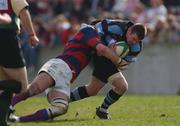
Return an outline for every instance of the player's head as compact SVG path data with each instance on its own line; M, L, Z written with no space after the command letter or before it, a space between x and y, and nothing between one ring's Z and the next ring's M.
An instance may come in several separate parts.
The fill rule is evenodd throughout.
M126 35L126 39L129 44L133 44L138 42L142 40L146 35L147 34L147 30L145 26L139 23L138 23L134 25L129 28L128 29Z

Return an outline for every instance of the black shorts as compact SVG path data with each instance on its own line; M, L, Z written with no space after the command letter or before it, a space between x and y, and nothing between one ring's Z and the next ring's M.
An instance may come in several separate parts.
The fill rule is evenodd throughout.
M94 54L93 58L94 64L93 76L94 76L103 82L106 83L108 82L108 78L112 75L119 72L116 66L108 59L102 56L98 56Z
M21 48L20 41L17 35L16 31L7 29L0 29L0 65L1 65L7 68L17 68L24 67L25 65L25 61L23 57L23 54Z

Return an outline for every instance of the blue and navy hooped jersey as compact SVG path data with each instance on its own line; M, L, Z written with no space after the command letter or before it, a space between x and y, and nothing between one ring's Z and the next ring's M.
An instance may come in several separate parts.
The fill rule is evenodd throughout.
M88 64L92 56L92 54L95 50L97 44L100 43L100 39L96 31L93 26L87 25L85 25L81 27L80 31L73 36L68 42L65 46L64 48L64 52L58 56L56 57L65 61L69 66L73 72L73 76L72 83L75 79L86 65Z
M121 41L126 41L126 33L129 27L130 27L134 24L133 23L129 21L120 20L104 19L106 20L99 21L94 24L98 32L98 33L101 37L102 42L106 45L109 45L116 42ZM142 48L142 42L140 41L139 43L135 44L129 45L129 48L130 50L128 54L124 59L129 62L133 62L136 61L136 56L141 52Z
M126 32L129 27L133 25L133 23L129 21L115 20L110 19L107 19L100 21L95 24L96 30L97 28L98 33L101 37L102 41L107 45L109 45L115 42L120 41L126 41Z

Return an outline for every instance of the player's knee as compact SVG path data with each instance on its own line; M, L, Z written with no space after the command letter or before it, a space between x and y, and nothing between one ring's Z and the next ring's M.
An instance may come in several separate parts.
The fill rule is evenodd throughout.
M125 81L122 85L122 87L124 90L125 91L129 90L128 89L128 83L126 82Z
M112 83L112 84L116 89L117 92L122 95L123 94L128 90L128 83L125 78L121 72L120 72L118 73L117 73L113 75L108 78L108 81Z
M58 98L59 99L56 99L50 102L51 106L50 109L49 107L52 117L56 117L60 115L62 115L66 113L68 109L68 101L66 101L62 99Z
M126 82L122 83L121 83L115 87L119 93L120 94L122 95L123 94L128 90L128 83Z
M113 83L113 85L118 93L119 94L123 95L128 89L128 85L127 81L123 81L123 80L119 78L120 79L115 80Z

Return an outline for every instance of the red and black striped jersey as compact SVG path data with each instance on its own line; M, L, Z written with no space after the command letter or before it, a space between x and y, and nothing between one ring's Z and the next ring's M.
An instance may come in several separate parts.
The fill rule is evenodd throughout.
M69 66L73 72L73 77L72 82L73 82L82 70L86 67L90 60L92 56L92 53L97 49L95 49L97 44L100 43L100 39L96 31L93 26L87 25L86 26L80 29L68 42L65 46L64 48L64 52L56 57L59 58L65 61Z

